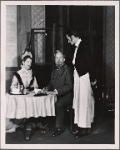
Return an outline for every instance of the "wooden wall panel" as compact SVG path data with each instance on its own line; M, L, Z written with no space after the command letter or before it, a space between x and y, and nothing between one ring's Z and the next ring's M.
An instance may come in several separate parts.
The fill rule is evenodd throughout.
M18 36L18 54L21 58L22 53L28 45L29 41L28 40L28 35L30 34L31 30L31 6L27 5L29 6L20 5L22 6L18 6L17 9L17 20L18 24L17 29L18 33L17 38Z

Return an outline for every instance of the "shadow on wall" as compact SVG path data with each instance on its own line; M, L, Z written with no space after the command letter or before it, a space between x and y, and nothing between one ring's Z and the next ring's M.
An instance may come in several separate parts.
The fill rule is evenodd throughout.
M52 69L52 64L48 64L44 65L35 65L34 67L34 71L38 84L40 89L48 85L50 80Z
M6 70L6 91L7 93L10 89L10 85L11 85L13 75L15 71L11 70Z

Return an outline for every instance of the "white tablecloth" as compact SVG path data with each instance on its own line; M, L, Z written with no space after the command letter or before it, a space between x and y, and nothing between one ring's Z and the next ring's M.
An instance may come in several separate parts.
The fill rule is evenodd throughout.
M32 94L24 95L14 95L6 94L6 118L14 118L18 119L25 118L35 117L36 118L40 116L42 117L51 116L55 116L55 103L57 99L58 98L54 95L40 96L34 96L34 93L30 93Z

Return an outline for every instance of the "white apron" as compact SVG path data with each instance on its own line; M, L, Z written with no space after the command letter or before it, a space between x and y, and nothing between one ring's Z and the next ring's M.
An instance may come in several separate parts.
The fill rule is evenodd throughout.
M85 128L91 128L91 123L93 122L94 116L94 99L92 93L91 85L90 84L89 73L85 74L84 76L80 77L79 76L75 68L74 73L74 90L73 107L75 115L74 118L74 123L78 125L78 127Z

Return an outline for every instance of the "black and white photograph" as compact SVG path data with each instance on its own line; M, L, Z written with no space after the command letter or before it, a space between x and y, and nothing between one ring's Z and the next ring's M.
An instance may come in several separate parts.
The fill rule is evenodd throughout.
M1 126L1 148L16 149L99 149L119 149L119 1L1 1Z

